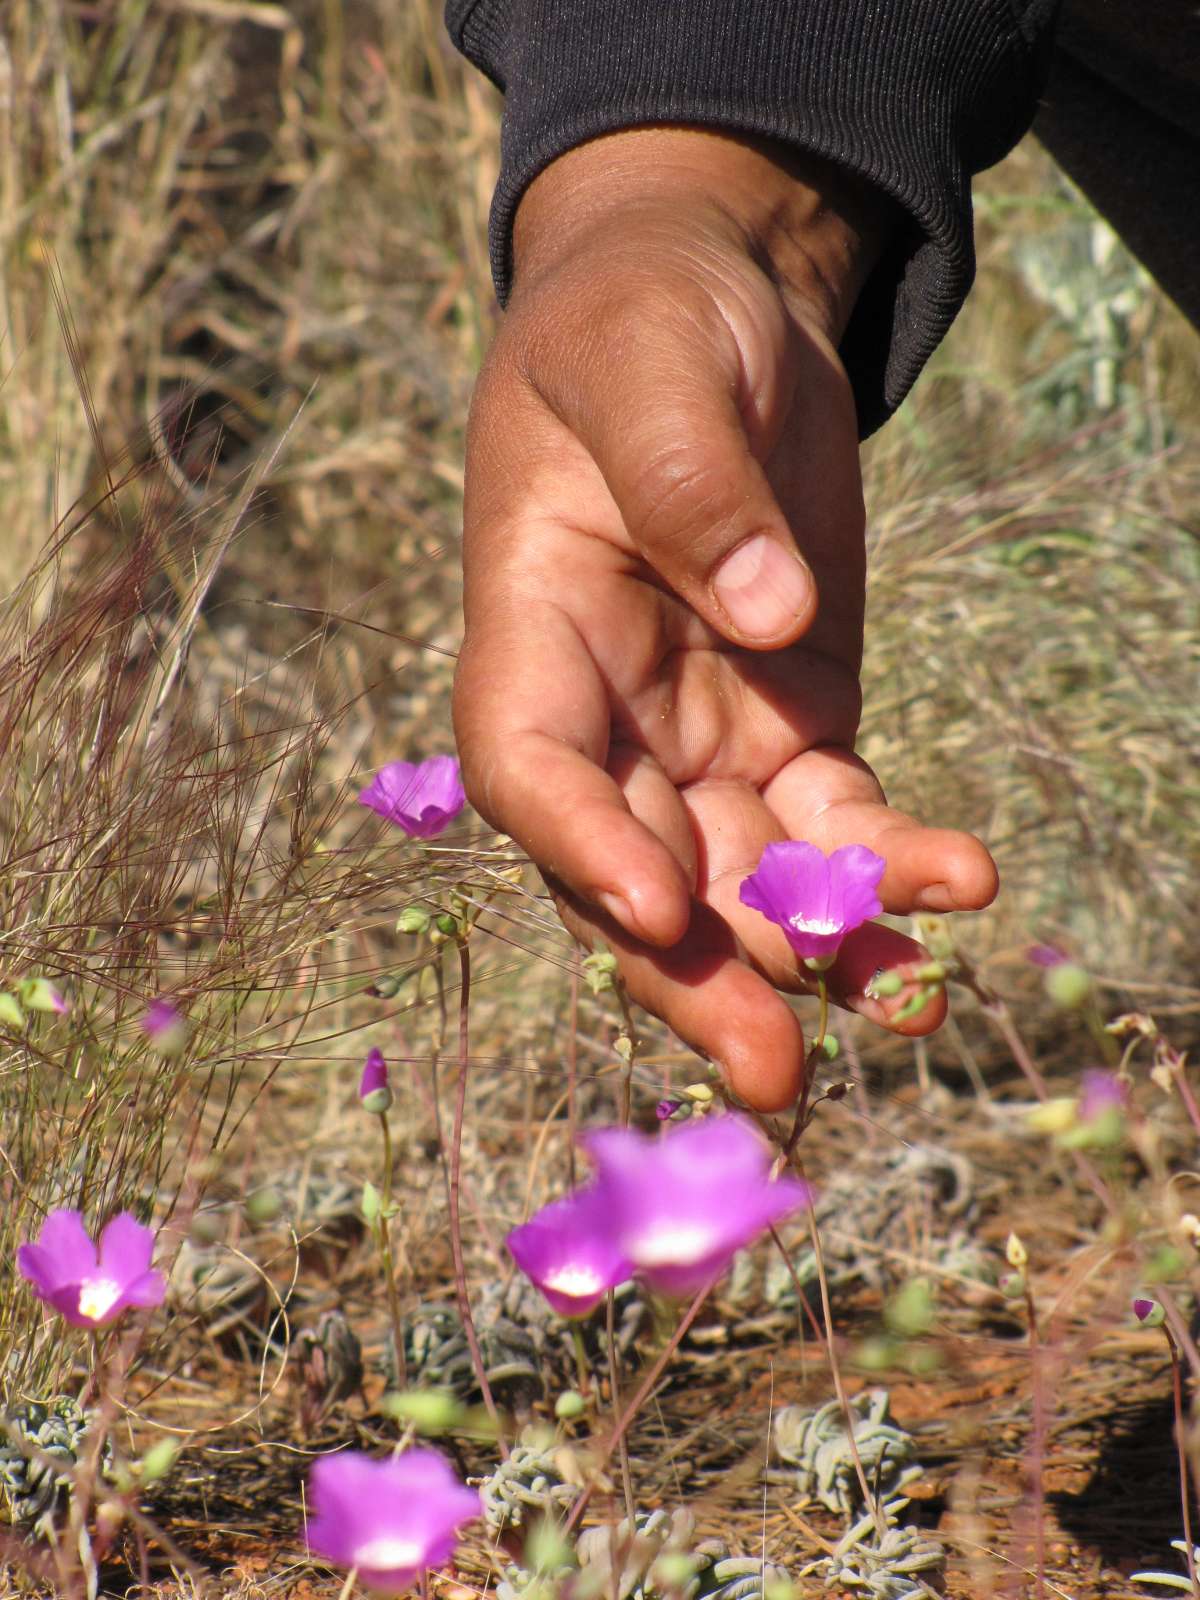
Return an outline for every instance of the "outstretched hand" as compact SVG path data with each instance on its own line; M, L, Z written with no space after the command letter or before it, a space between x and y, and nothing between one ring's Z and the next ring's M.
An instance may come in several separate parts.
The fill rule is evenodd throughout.
M476 390L468 446L465 528L466 634L456 685L456 730L468 792L481 815L519 842L546 875L568 924L586 944L601 935L616 952L631 994L722 1067L733 1089L756 1109L780 1109L796 1097L804 1061L801 1027L779 993L812 986L777 927L739 902L738 888L771 840L806 839L826 850L862 842L887 861L880 894L887 911L977 909L993 898L997 874L985 847L970 834L924 826L888 806L873 772L855 755L866 570L855 409L835 347L888 224L885 208L826 170L731 137L684 128L614 134L564 155L532 184L517 214L515 293ZM873 1000L864 991L874 973L921 957L915 941L877 924L848 936L828 977L836 1000L886 1026L908 995ZM899 1031L926 1033L941 1023L945 1002L932 1002Z

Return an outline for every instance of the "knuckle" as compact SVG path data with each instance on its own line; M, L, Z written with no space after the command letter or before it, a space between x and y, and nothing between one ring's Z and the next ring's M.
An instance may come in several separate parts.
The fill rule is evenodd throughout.
M700 554L705 546L713 542L714 534L737 518L743 502L730 494L729 475L705 445L681 443L677 436L652 454L631 480L627 511L633 537L647 552L666 552L677 559Z

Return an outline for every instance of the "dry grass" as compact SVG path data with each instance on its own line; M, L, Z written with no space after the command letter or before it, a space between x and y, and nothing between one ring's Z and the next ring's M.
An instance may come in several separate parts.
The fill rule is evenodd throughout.
M575 1060L580 1120L611 1114L616 1020L609 1002L572 999L572 949L535 893L496 894L509 852L467 825L429 850L399 847L351 803L360 776L386 757L447 748L449 680L456 641L462 429L470 383L492 319L483 232L495 163L496 103L442 39L432 1L267 0L12 0L0 49L0 502L8 561L0 621L0 987L43 973L69 993L68 1018L35 1018L0 1044L0 1264L53 1204L134 1208L178 1230L210 1215L228 1257L249 1256L269 1318L343 1306L377 1357L385 1331L377 1268L348 1209L313 1220L313 1182L354 1194L377 1165L347 1083L369 1042L410 1074L396 1131L407 1175L405 1245L417 1292L444 1299L450 1281L430 1040L438 1030L432 952L392 931L402 904L486 903L476 950L465 1197L473 1288L495 1280L503 1230L560 1187L568 1165L564 1062ZM905 411L867 450L873 581L864 749L904 806L984 833L1000 858L1007 892L960 936L1018 1007L1052 1074L1094 1061L1088 1034L1048 1009L1019 957L1031 937L1062 940L1104 976L1104 1009L1153 1009L1183 1042L1196 1035L1197 535L1200 345L1028 147L985 182L979 291ZM1106 1494L1104 1427L1164 1390L1151 1345L1118 1329L1118 1301L1172 1221L1160 1195L1125 1173L1139 1228L1119 1242L1103 1295L1074 1294L1072 1272L1100 1248L1100 1217L1085 1185L1030 1136L1019 1114L910 1094L911 1047L844 1026L844 1062L861 1098L826 1112L817 1176L861 1168L867 1194L890 1151L925 1142L957 1152L978 1174L973 1240L994 1250L1011 1225L1039 1229L1039 1272L1064 1302L1067 1409L1099 1420L1074 1440ZM178 1305L142 1354L120 1447L134 1453L164 1428L194 1439L153 1509L204 1570L182 1578L154 1569L151 1593L317 1593L293 1538L307 1452L279 1336L264 1348L258 1310L227 1337ZM642 1493L700 1497L710 1519L752 1546L763 1503L748 1462L761 1447L770 1391L825 1399L829 1367L751 1294L708 1324L636 1444ZM890 1380L936 1456L925 1517L963 1540L950 1590L979 1595L997 1578L969 1541L1023 1560L1022 1534L971 1485L983 1475L1019 1492L1028 1432L1028 1364L1013 1327L947 1289L940 1375ZM5 1267L0 1285L8 1397L68 1386L85 1352L42 1319ZM1012 1047L965 994L934 1066L980 1061L1011 1099ZM895 1257L889 1282L940 1260L936 1211L906 1205L885 1245L869 1207L856 1237ZM1064 1500L1062 1582L1098 1596L1119 1554ZM185 1055L156 1057L137 1022L155 992L178 995L192 1023ZM643 1110L670 1074L696 1074L678 1045L651 1026L636 1083ZM851 1340L877 1326L881 1279L839 1291L837 1332ZM1129 1404L1095 1399L1090 1341L1101 1332ZM355 1404L316 1443L383 1437L378 1413ZM1185 1159L1179 1120L1146 1089L1142 1101L1171 1162ZM1169 1477L1136 1552L1149 1557L1176 1526ZM804 1547L786 1511L772 1511L773 1550ZM267 1189L282 1207L265 1222L244 1201ZM1077 1494L1066 1463L1054 1492Z

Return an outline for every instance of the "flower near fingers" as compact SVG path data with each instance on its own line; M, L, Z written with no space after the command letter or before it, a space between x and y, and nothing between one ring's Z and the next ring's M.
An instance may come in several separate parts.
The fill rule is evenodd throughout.
M510 1233L506 1243L516 1263L556 1311L569 1318L589 1315L606 1293L633 1276L633 1265L622 1250L603 1198L593 1186L547 1205L530 1220Z
M380 769L370 785L358 795L359 803L368 807L412 837L427 839L440 834L464 807L466 800L457 759L450 756L436 756L416 764L400 760L389 763Z
M649 1287L670 1296L687 1296L729 1267L735 1253L755 1239L773 1223L811 1201L810 1187L793 1179L770 1180L771 1150L750 1123L737 1115L716 1115L687 1123L660 1138L614 1127L594 1133L583 1140L596 1165L598 1200L620 1247Z
M31 1284L35 1293L75 1326L94 1328L112 1323L130 1306L157 1306L165 1299L165 1277L150 1265L155 1241L153 1232L125 1211L112 1219L101 1233L98 1248L86 1232L79 1211L61 1208L46 1216L37 1242L20 1244L17 1253L18 1270Z
M846 845L828 855L806 841L786 841L767 844L756 870L742 882L740 901L780 925L794 953L803 960L831 961L846 935L883 910L876 890L886 867L883 859L863 845Z
M376 1460L359 1451L349 1450L317 1459L309 1475L309 1495L314 1511L305 1531L310 1551L335 1564L356 1569L363 1584L382 1594L399 1594L425 1570L445 1564L453 1553L456 1529L480 1514L480 1495L459 1483L447 1461L435 1449L415 1448L395 1458Z

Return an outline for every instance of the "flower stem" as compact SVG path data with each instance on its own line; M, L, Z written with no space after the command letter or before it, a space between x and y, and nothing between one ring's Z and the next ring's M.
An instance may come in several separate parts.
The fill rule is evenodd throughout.
M577 1380L581 1394L586 1398L591 1394L593 1383L581 1321L577 1318L571 1318L570 1325L576 1365Z
M495 1428L502 1457L507 1459L508 1452L497 1407L489 1384L469 1301L462 1241L460 1204L462 1141L469 1060L469 1012L471 971L468 941L464 936L456 940L460 971L459 1018L459 1068L451 1148L448 1185L451 1243L458 1308L480 1391L491 1422Z
M615 1335L615 1292L610 1289L606 1297L606 1324L608 1365L614 1418L618 1416L620 1403L619 1366ZM619 1459L627 1519L632 1534L636 1527L634 1498L627 1442L623 1433L619 1439Z
M1181 1366L1179 1350L1170 1328L1164 1322L1162 1329L1169 1350L1172 1369L1173 1397L1180 1486L1181 1507L1188 1572L1193 1595L1200 1595L1200 1590L1191 1522L1190 1496Z
M690 1328L717 1279L717 1273L698 1291L666 1344L650 1368L602 1450L597 1465L598 1470L602 1470L624 1437ZM589 1500L596 1481L594 1477L577 1499L563 1530L564 1534L569 1534L580 1520Z
M402 1388L407 1386L407 1369L402 1336L399 1299L392 1253L391 1217L394 1169L394 1151L387 1112L379 1113L384 1148L384 1163L381 1206L378 1220L380 1252L386 1284L398 1382Z

